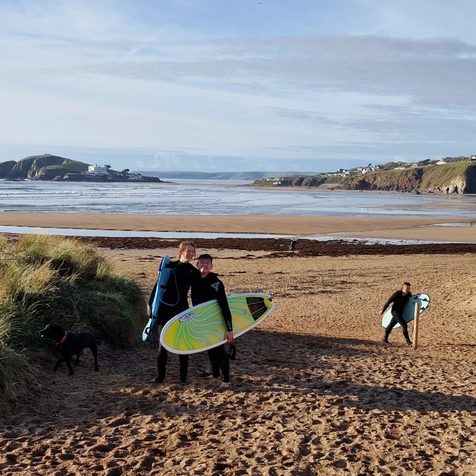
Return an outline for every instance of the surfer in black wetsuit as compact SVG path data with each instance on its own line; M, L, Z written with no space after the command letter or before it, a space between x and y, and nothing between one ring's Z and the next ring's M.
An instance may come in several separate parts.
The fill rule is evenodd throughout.
M392 315L392 318L386 329L383 341L388 343L388 338L392 330L397 323L401 325L402 331L408 345L411 345L412 343L409 337L407 323L403 317L403 310L406 304L412 295L410 291L411 286L409 282L404 282L401 289L392 294L381 310L379 315L383 315L390 304L393 303L391 311Z
M179 246L179 261L171 261L169 265L171 269L170 275L162 300L157 317L157 321L159 328L159 335L163 327L172 317L189 308L187 295L192 283L200 278L200 273L190 262L195 256L195 245L191 242L182 242ZM168 352L160 343L157 357L158 365L158 375L152 380L156 383L161 383L165 380L166 367ZM180 367L180 381L184 384L188 382L188 355L179 355ZM155 294L155 285L149 298L149 308L151 307Z
M193 283L191 293L192 303L194 306L211 300L216 299L221 308L226 328L226 333L224 337L230 345L233 341L234 337L232 323L232 316L229 307L223 282L219 279L217 274L211 272L213 265L213 258L208 254L201 254L197 260L197 267L200 273L201 278ZM224 343L214 348L207 350L212 368L212 374L206 377L208 379L220 377L220 369L222 373L223 381L220 386L222 388L228 388L231 386L229 372L229 356L225 349Z

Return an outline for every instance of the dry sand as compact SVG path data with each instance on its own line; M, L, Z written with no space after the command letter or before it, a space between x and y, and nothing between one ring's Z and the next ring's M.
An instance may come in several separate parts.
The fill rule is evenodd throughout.
M226 284L227 292L263 291L273 294L276 311L257 328L237 339L238 359L231 364L232 389L219 391L219 382L202 380L201 374L208 369L207 355L197 354L190 357L190 383L185 386L178 384L178 357L170 356L166 381L161 386L149 382L156 372L157 338L120 352L103 344L99 351L100 373L93 372L92 358L86 352L72 379L63 366L53 374L54 356L38 363L44 377L40 386L21 399L10 415L3 417L0 434L0 469L4 475L334 475L437 475L468 476L476 474L476 380L475 376L476 308L475 251L452 254L373 255L314 256L247 250L215 249L211 247L198 252L210 251L216 256L215 269ZM378 310L404 279L413 282L413 292L427 292L432 298L431 306L422 316L417 349L406 345L400 329L393 330L389 346L381 342L383 331ZM146 293L154 282L159 257L176 249L141 250L133 248L101 251L125 272L134 274ZM257 225L242 219L242 232ZM290 225L285 219L282 232Z

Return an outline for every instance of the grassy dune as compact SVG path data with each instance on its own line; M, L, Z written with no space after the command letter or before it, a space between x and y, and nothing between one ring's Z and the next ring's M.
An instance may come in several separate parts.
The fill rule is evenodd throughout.
M112 265L101 256L95 248L79 243L75 239L37 235L26 235L15 241L0 237L0 401L5 405L23 391L28 383L34 381L35 376L34 367L28 358L32 351L44 349L53 343L40 339L38 331L50 323L57 323L71 331L89 329L112 344L120 346L130 344L139 334L139 323L145 313L145 304L142 292L134 280L114 269Z

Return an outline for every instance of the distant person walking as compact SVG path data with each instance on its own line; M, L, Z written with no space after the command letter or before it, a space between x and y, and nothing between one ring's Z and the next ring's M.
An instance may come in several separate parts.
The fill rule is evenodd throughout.
M383 339L384 343L389 343L388 338L394 327L397 323L401 325L402 331L408 345L412 345L408 332L408 327L407 323L403 317L403 311L405 306L412 295L410 289L412 285L408 282L404 282L401 289L393 293L384 305L382 311L378 314L383 315L391 303L392 305L391 312L392 314L392 318L385 331L385 335Z
M290 250L293 254L294 253L297 240L296 238L292 238L289 246L289 252Z

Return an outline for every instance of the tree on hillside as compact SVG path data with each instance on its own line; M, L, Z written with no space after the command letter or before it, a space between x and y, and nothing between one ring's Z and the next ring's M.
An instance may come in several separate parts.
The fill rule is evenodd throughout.
M391 170L397 167L397 165L396 163L391 161L383 165L383 169L386 170Z

